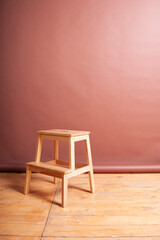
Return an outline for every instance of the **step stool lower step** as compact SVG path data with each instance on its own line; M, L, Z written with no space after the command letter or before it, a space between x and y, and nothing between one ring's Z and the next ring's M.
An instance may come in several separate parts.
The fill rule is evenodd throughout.
M32 171L45 173L48 174L46 173L53 175L53 176L58 175L62 175L72 172L72 170L59 165L47 163L40 162L38 163L34 162L30 162L26 164L28 168Z

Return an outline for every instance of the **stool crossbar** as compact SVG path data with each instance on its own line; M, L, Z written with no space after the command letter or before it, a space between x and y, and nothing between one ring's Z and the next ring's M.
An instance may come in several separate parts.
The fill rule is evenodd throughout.
M90 142L89 136L90 132L84 131L61 130L57 129L52 130L44 130L38 131L38 138L37 149L35 159L35 161L26 163L26 179L24 193L27 194L29 193L29 189L31 176L31 173L34 172L40 173L54 177L54 183L57 183L58 178L62 179L62 207L65 207L67 205L68 179L81 174L88 172L89 176L90 188L92 194L95 190L94 184L93 169ZM41 157L42 145L42 140L48 139L54 141L54 160L46 162L40 162ZM85 141L87 157L87 164L77 163L75 161L75 143L79 141ZM69 144L69 162L65 161L59 160L59 141L67 141Z

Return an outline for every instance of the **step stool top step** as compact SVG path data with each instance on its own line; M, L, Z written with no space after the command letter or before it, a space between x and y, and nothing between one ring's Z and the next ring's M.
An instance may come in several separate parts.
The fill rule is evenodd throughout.
M79 136L91 134L90 133L89 131L82 131L70 130L56 129L52 129L50 130L39 130L38 133L41 134L47 135L58 136L74 137Z

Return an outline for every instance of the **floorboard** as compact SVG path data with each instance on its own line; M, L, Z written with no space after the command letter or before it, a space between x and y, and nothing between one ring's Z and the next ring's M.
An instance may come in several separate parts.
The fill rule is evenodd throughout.
M95 194L91 194L89 190L89 180L87 174L76 177L69 180L68 205L65 209L61 207L61 183L54 185L52 177L39 174L32 174L31 191L27 196L23 195L23 190L25 174L1 173L0 178L0 239L7 240L64 240L69 239L74 240L99 240L97 239L106 240L160 240L160 174L95 174L95 180L96 190Z
M31 183L30 194L26 195L23 194L24 185L25 179L25 174L6 173L1 173L0 176L0 239L18 240L19 239L24 240L28 240L32 239L39 240L43 232L46 222L50 208L51 208L53 199L57 186L53 184L53 179L54 178L38 174L32 174L32 179Z

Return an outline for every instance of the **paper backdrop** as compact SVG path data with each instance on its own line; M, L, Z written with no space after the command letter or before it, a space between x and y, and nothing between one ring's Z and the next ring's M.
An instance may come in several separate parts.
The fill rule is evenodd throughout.
M12 0L0 0L0 37L0 60L1 64L0 73L1 130L0 139L0 168L4 171L22 171L25 167L25 162L34 160L37 138L36 131L43 129L60 129L87 130L91 131L91 143L94 169L98 171L134 171L147 170L160 171L160 10L160 0L60 0ZM43 146L42 161L53 159L53 142L46 141ZM76 148L77 161L85 161L84 143L77 143ZM68 147L63 142L60 146L60 159L67 159Z

